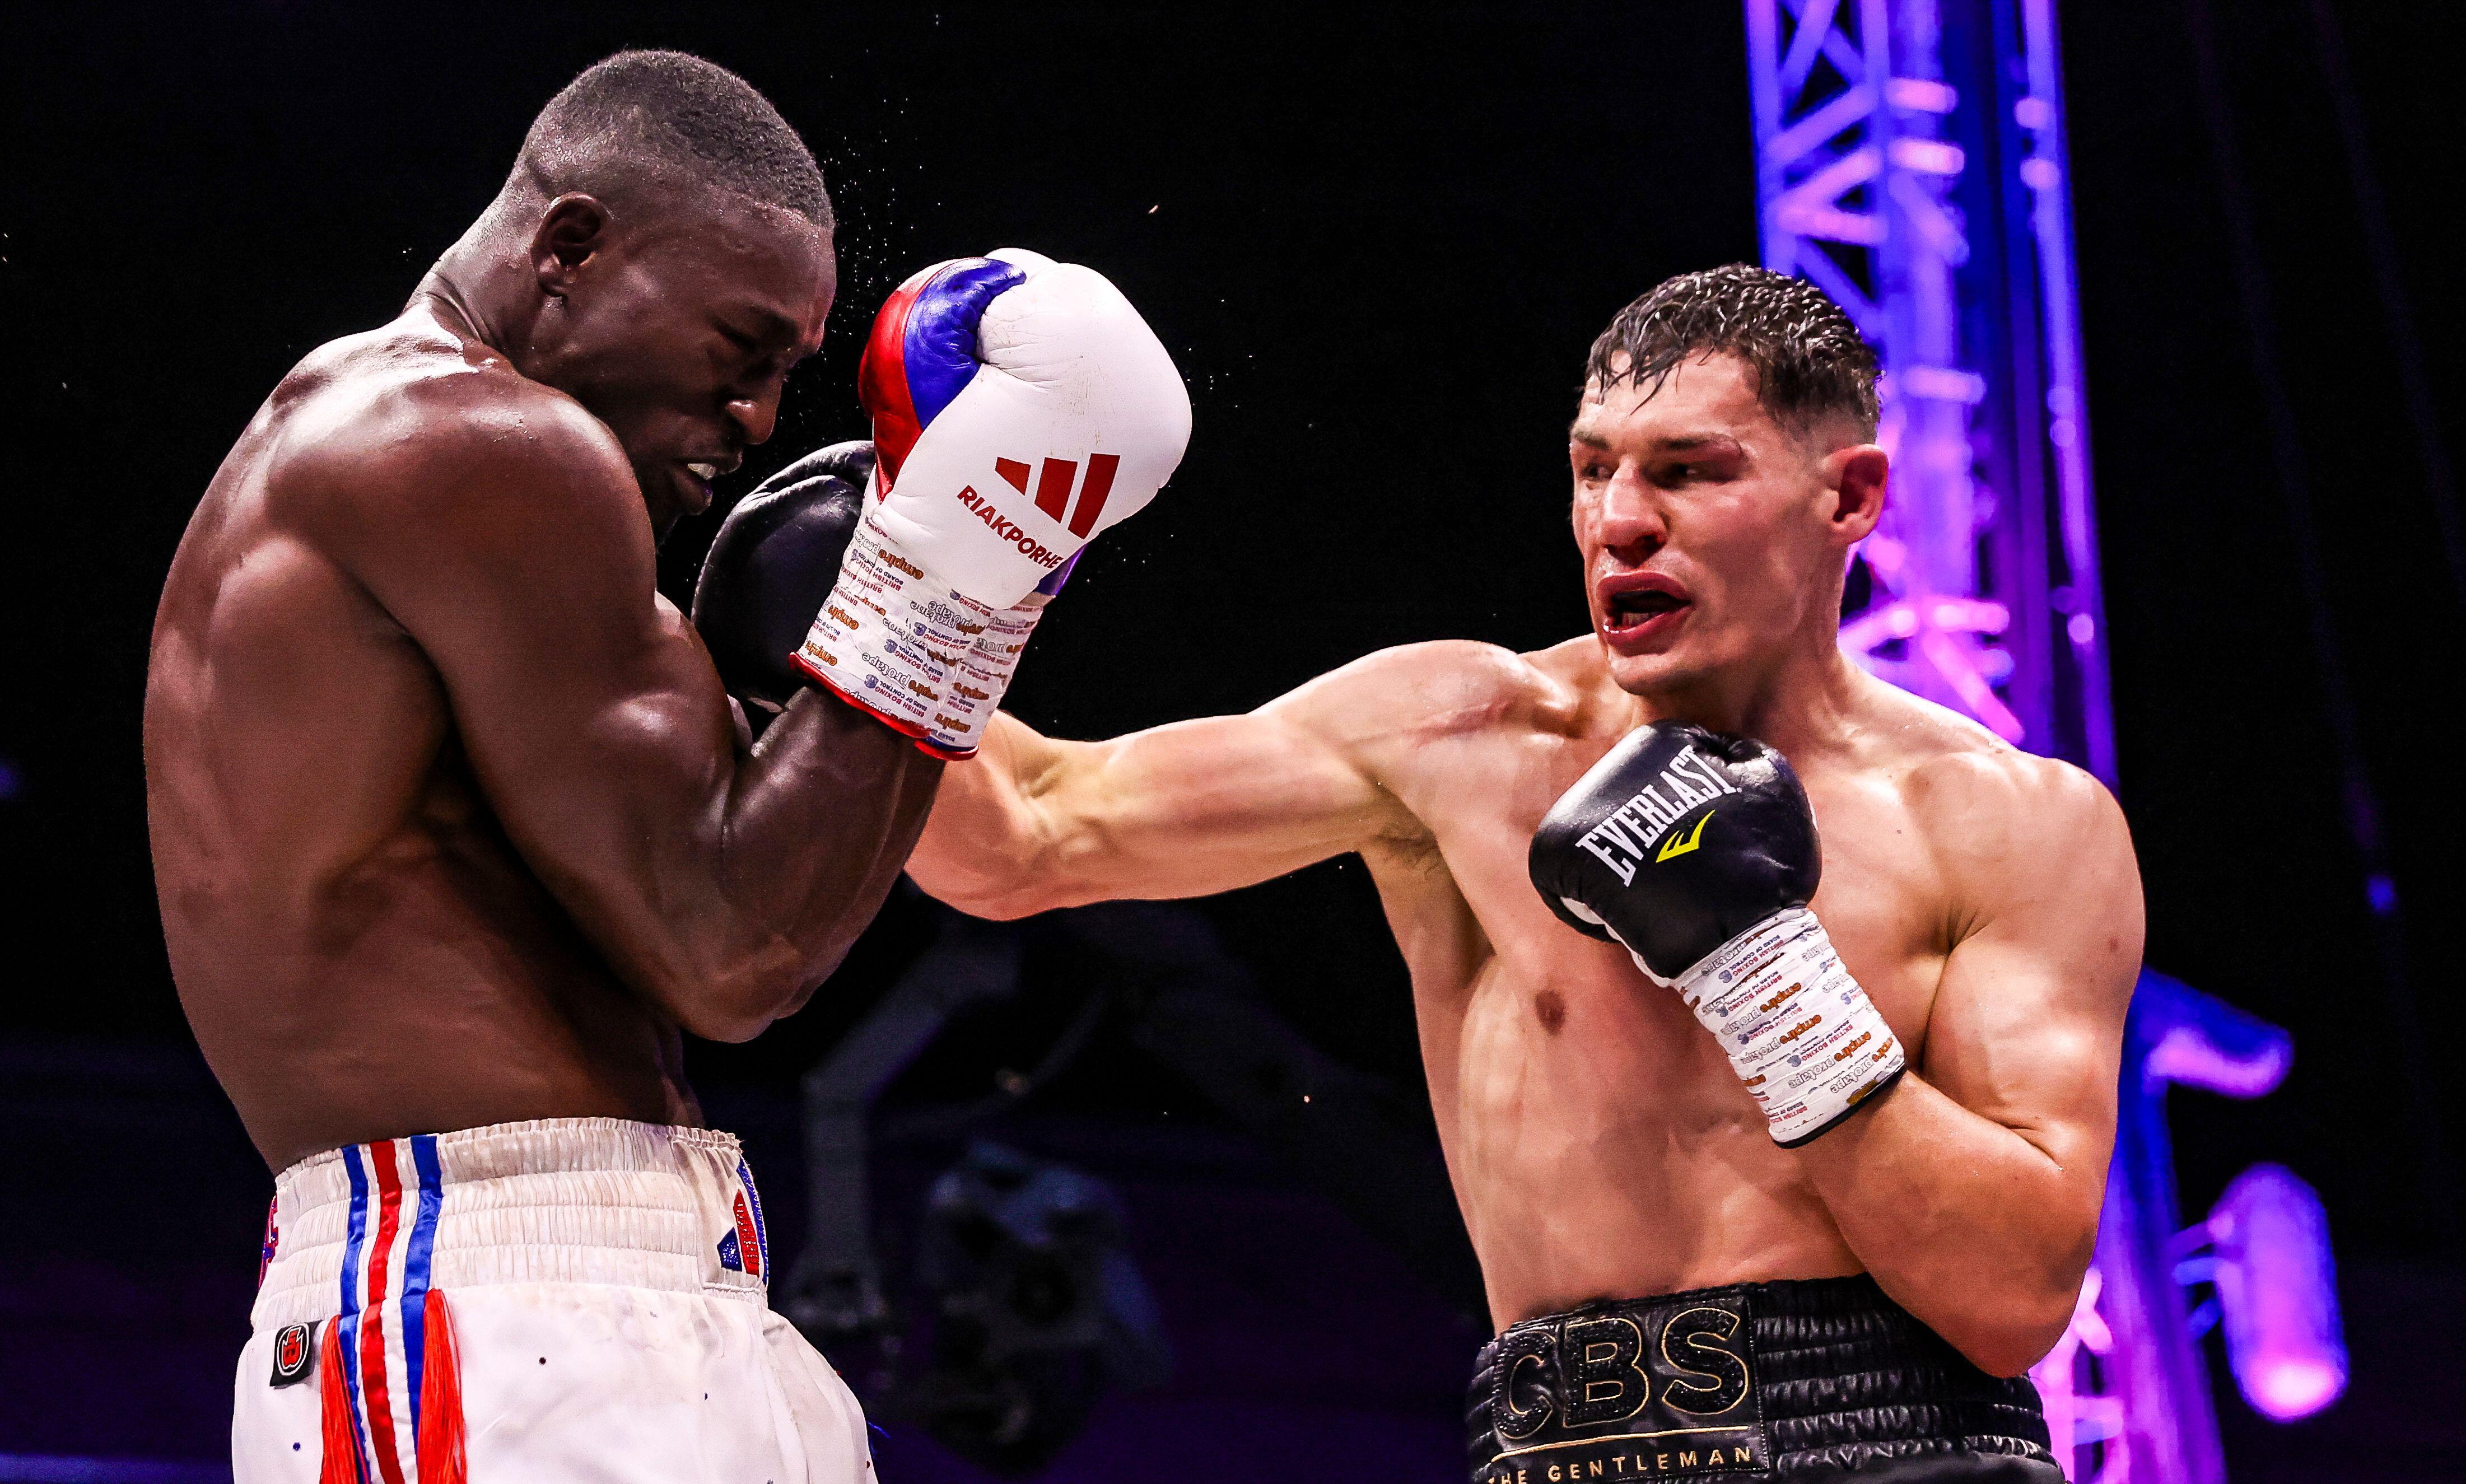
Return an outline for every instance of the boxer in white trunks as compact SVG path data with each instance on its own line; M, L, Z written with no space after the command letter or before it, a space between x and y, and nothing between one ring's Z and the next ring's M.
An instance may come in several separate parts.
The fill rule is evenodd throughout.
M874 914L914 840L946 760L970 754L1046 595L1081 542L1150 499L1181 455L1189 404L1161 344L1100 276L1023 253L936 266L902 288L867 344L864 391L886 466L858 512L869 452L812 455L730 518L696 605L720 645L794 608L758 744L695 629L655 591L657 542L773 430L789 369L818 348L836 289L830 200L808 149L764 98L723 68L676 53L623 53L585 72L539 114L506 185L389 326L317 349L279 384L214 477L172 562L154 629L145 715L149 822L164 925L183 1008L277 1182L259 1294L236 1374L233 1460L238 1484L867 1480L873 1469L860 1407L832 1369L766 1302L771 1265L761 1197L733 1137L706 1128L681 1072L682 1034L746 1040L806 1001ZM1041 470L1034 499L1015 500L996 483L1012 461Z

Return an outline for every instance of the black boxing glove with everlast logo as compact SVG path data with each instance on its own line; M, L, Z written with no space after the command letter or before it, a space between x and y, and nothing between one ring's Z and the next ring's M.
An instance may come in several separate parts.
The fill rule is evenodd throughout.
M1885 1019L1844 966L1822 926L1807 909L1822 874L1820 845L1807 796L1782 754L1759 743L1679 724L1655 724L1629 734L1557 801L1536 831L1527 861L1532 881L1550 909L1578 931L1625 946L1647 975L1679 995L1724 1049L1783 1148L1809 1142L1899 1077L1904 1052Z
M766 480L735 506L725 519L703 564L692 599L692 618L726 688L753 711L774 714L811 682L791 660L838 577L841 557L863 514L863 492L875 461L874 445L866 439L827 446L796 461Z

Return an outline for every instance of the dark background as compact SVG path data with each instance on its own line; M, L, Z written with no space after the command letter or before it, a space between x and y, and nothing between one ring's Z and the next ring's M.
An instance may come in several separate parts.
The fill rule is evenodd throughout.
M265 1183L195 1067L166 968L146 859L138 724L146 634L163 573L198 492L262 395L313 345L391 318L425 266L495 191L530 114L579 67L622 45L681 46L742 71L808 135L840 205L841 290L825 353L797 373L779 433L723 498L804 448L858 433L854 349L890 284L919 263L1013 242L1103 268L1172 347L1195 395L1196 436L1169 495L1096 549L1013 695L1022 717L1065 735L1092 735L1254 704L1374 647L1451 635L1539 647L1583 624L1559 438L1589 339L1613 311L1667 275L1757 255L1741 17L1726 3L1350 11L1322 7L542 6L56 8L4 22L8 142L0 173L0 406L18 429L9 494L0 791L0 1104L57 1135L0 1174L0 1263L179 1239L245 1274ZM2347 1269L2442 1284L2466 1251L2423 1187L2429 1139L2458 1137L2466 1082L2441 1077L2436 1130L2408 1114L2293 542L2276 481L2180 0L2064 6L2074 184L2121 779L2149 892L2151 963L2294 1030L2295 1072L2261 1103L2178 1098L2174 1123L2187 1211L2257 1158L2288 1162L2321 1189ZM2318 549L2410 932L2409 972L2432 1056L2466 1033L2454 952L2466 804L2451 742L2465 626L2411 435L2304 0L2247 0L2219 10L2220 57L2320 526ZM1265 996L1333 1056L1412 1088L1419 1082L1404 978L1359 866L1344 861L1202 907ZM2465 324L2446 268L2445 166L2462 145L2438 6L2338 6L2441 420L2456 424ZM817 1006L748 1048L696 1048L697 1080L756 1124L915 949L924 909L903 900ZM97 1235L76 1181L161 1126L211 1152L176 1161L207 1218L150 1205L152 1228ZM1053 1114L1133 1126L1210 1116L1110 1031L1043 1095ZM901 1095L982 1088L1007 1036L1047 1033L1032 1005L980 1024ZM671 542L668 587L682 594L716 512Z

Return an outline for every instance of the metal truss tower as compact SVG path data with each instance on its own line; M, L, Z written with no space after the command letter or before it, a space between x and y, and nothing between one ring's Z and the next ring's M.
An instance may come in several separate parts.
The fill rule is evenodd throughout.
M1881 352L1882 440L1894 459L1885 522L1860 548L1841 644L1873 673L1968 714L2014 743L2077 763L2113 784L2115 764L2072 245L2063 103L2052 0L1745 0L1764 263L1821 285ZM2202 1222L2181 1226L2163 1103L2171 1083L2253 1097L2275 1086L2292 1051L2285 1036L2174 981L2144 972L2127 1030L2118 1143L2094 1262L2070 1331L2035 1371L2059 1458L2075 1484L2223 1484L2224 1467L2199 1339L2218 1323L2240 1390L2265 1415L2287 1420L2324 1406L2346 1378L2325 1225L2310 1187L2274 1165L2247 1172Z
M1764 263L1824 287L1882 353L1883 434L1895 469L1885 523L1862 547L1841 638L1871 671L1974 717L2012 742L2076 762L2112 783L2115 765L2081 366L2053 0L1746 0Z

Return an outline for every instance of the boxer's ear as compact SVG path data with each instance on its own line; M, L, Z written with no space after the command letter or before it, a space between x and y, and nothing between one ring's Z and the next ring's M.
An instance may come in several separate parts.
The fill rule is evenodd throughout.
M1855 544L1873 529L1884 508L1889 474L1889 455L1875 443L1860 443L1835 450L1823 461L1824 481L1828 493L1827 523L1836 541L1845 547Z
M551 298L563 298L586 262L603 248L611 220L606 209L595 197L577 192L557 197L543 213L530 243L530 260L542 291Z

